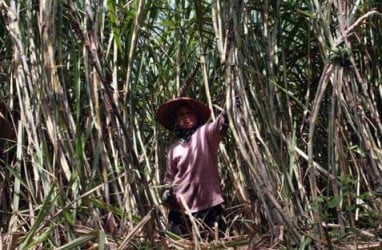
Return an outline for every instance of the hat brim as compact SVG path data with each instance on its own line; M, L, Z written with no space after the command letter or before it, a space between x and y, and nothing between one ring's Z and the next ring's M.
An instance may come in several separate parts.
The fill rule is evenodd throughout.
M160 106L156 113L156 118L161 125L167 129L171 130L174 129L174 120L175 110L179 107L185 105L191 107L198 117L198 121L199 125L201 125L207 122L210 116L211 111L208 106L201 102L197 100L187 97L178 97L166 102Z

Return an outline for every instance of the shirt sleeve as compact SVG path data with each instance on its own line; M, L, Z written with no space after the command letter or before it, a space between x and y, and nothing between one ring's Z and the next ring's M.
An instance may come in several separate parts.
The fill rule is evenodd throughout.
M216 141L216 143L220 142L225 135L227 131L228 125L228 120L226 111L221 112L214 122L211 122L207 127L207 137L208 137L210 141Z
M174 178L176 174L176 169L175 165L173 161L173 150L171 149L169 150L168 151L166 157L166 169L164 179L164 183L167 185L172 185Z

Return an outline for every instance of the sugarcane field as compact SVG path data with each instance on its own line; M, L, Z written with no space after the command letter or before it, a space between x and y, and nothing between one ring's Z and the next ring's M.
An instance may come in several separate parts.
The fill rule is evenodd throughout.
M0 0L0 250L83 250L168 249L339 250L382 249L382 0L308 0L304 1L288 0L215 0L211 1L165 0L95 0L52 0L48 1Z

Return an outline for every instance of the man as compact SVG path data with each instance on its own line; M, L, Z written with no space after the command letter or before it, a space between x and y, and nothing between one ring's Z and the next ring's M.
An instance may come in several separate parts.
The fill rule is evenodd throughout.
M187 210L191 212L192 216L200 220L211 228L217 223L221 236L225 229L225 224L222 217L223 211L222 205L224 201L220 185L220 180L218 168L218 150L219 144L226 133L227 127L227 117L225 112L221 113L214 122L207 123L210 116L210 111L208 106L197 100L186 97L178 97L167 102L160 106L156 114L157 119L161 125L168 129L173 131L178 138L170 147L167 154L165 178L164 179L167 188L163 194L163 201L169 206L168 225L168 230L179 235L189 235L191 224L184 212Z

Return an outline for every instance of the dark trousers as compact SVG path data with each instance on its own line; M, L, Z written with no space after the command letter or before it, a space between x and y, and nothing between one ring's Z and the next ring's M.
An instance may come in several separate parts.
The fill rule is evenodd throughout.
M200 211L193 213L192 214L193 217L201 222L210 228L213 228L216 222L218 225L219 237L223 237L226 226L223 216L223 209L221 205L218 205L213 207ZM168 217L168 230L175 234L185 237L189 237L192 231L191 227L191 223L189 217L184 213L176 211L170 210ZM208 231L208 228L199 228L199 230L203 232ZM202 236L206 235L205 232ZM209 235L207 232L207 237Z

